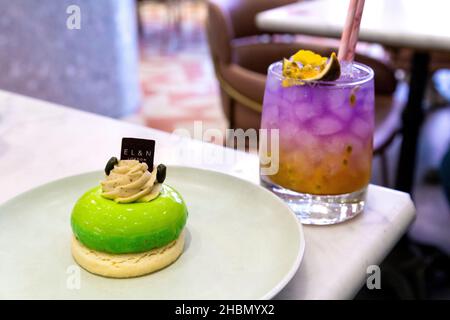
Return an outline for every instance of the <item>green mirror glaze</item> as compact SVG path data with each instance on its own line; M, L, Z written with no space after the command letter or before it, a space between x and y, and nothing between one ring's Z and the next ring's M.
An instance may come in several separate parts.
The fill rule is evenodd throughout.
M142 252L163 246L178 238L186 222L188 213L186 206L180 194L170 186L164 185L158 198L146 203L139 203L119 204L111 200L101 197L101 187L97 186L87 192L78 200L73 209L71 219L72 230L79 241L89 248L99 251L117 254Z

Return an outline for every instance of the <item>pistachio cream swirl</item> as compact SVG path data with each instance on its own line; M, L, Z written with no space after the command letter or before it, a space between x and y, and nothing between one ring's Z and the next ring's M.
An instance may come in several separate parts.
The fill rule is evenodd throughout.
M119 203L146 202L153 200L159 195L161 188L161 183L158 183L157 178L157 169L155 168L150 172L146 163L142 163L136 160L120 160L109 173L101 183L102 189L102 196Z

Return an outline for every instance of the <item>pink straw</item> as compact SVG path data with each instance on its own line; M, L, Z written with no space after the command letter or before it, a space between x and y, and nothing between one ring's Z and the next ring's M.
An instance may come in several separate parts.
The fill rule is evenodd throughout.
M363 11L365 0L350 0L346 21L342 35L338 55L338 59L341 61L353 61L355 53L357 41L358 41L359 30Z

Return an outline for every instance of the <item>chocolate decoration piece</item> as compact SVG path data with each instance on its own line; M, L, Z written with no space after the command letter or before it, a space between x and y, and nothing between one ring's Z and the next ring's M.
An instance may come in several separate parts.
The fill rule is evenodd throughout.
M146 163L149 169L154 167L153 166L155 147L155 142L156 141L152 140L133 138L122 138L121 155L121 160L137 160L142 163Z
M163 183L166 177L166 166L162 164L159 164L157 168L157 173L156 178L158 183Z
M115 165L118 164L118 159L115 157L111 157L107 163L105 167L105 172L108 177L111 171L112 170L113 170Z

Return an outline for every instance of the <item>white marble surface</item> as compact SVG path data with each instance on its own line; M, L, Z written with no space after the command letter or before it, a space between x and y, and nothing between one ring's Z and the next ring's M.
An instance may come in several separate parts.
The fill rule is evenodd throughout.
M434 0L366 0L361 26L359 39L364 41L381 43L395 47L409 47L417 49L450 51L450 20L448 16L450 9L450 1ZM345 21L349 0L318 0L316 1L306 1L262 12L256 17L257 25L263 30L306 34L319 36L340 37Z
M120 141L123 136L150 138L157 140L156 162L201 167L224 172L258 183L258 160L256 156L220 147L167 134L162 132L75 110L38 100L0 91L0 203L5 201L27 190L52 180L89 171L102 169L106 159L119 153ZM372 264L379 264L403 234L415 216L415 210L408 194L375 186L370 186L366 213L344 224L328 227L305 226L306 249L304 259L295 277L277 297L284 299L343 299L352 298L365 282L367 267Z

